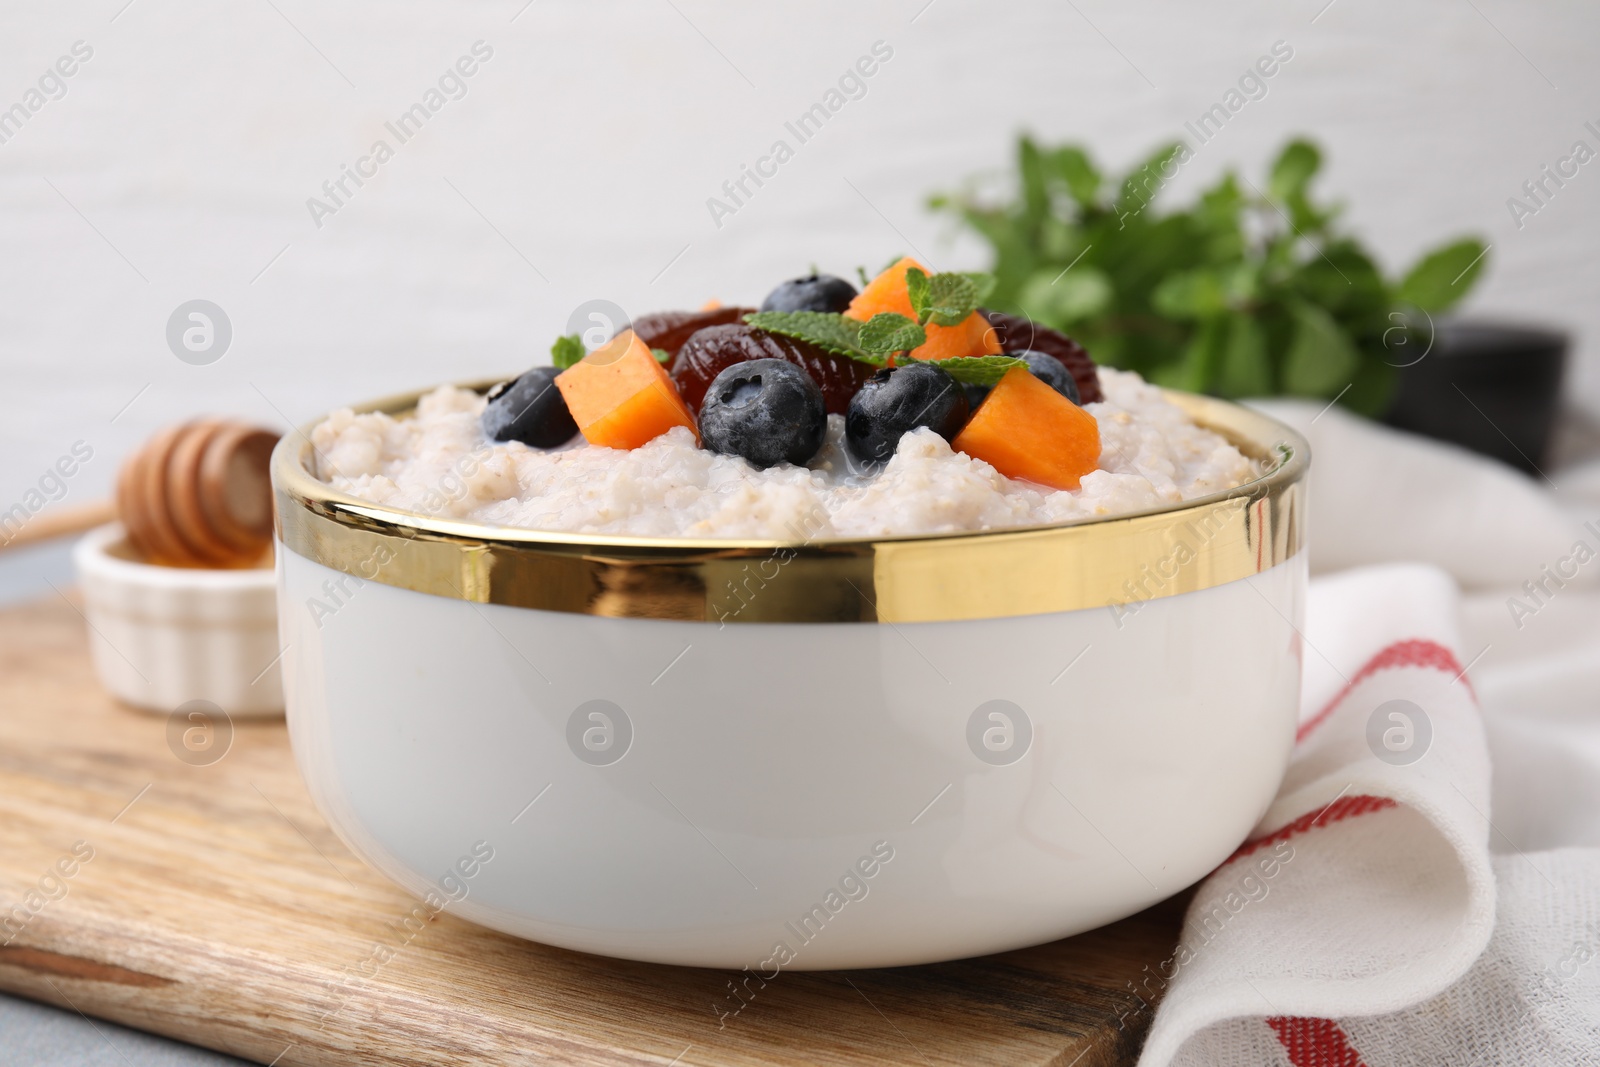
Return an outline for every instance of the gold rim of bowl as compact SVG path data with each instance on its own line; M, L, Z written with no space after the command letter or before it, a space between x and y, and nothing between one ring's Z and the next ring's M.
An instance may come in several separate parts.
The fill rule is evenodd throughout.
M310 425L283 437L271 458L278 538L289 552L360 579L452 599L588 615L716 623L925 622L1013 617L1095 608L1126 614L1140 603L1248 578L1292 558L1303 549L1309 447L1297 431L1256 411L1213 398L1167 390L1165 395L1199 424L1225 436L1255 463L1260 474L1239 487L1162 508L1043 526L944 534L849 538L732 539L567 534L454 520L366 502L318 479ZM402 415L415 409L421 390L367 404L354 410ZM493 383L472 383L480 393Z

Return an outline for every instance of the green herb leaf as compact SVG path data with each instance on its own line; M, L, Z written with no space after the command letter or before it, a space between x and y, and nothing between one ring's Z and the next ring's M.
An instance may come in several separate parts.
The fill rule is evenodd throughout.
M744 322L754 328L808 342L830 353L859 359L866 354L860 342L861 323L838 314L808 311L786 312L755 312L744 317Z
M579 334L558 337L551 349L552 363L556 368L563 369L569 368L579 362L586 356L587 352Z
M652 348L651 351L657 362L665 365L672 361L672 354L660 348Z
M939 360L918 360L908 356L903 358L908 362L927 362L934 363L949 374L959 383L986 386L993 386L1009 371L1017 367L1027 367L1025 362L1015 357L996 355L956 357Z
M1173 159L1188 151L1185 145L1174 143L1162 147L1150 156L1143 165L1129 172L1124 180L1116 205L1119 214L1140 214L1171 177L1167 174L1168 165Z
M1152 306L1160 313L1171 318L1186 319L1206 317L1225 310L1227 297L1220 272L1202 268L1170 274L1156 286L1151 295Z
M1342 239L1324 243L1321 255L1309 257L1290 276L1289 283L1296 294L1330 311L1348 328L1364 318L1380 331L1388 326L1387 314L1392 310L1391 296L1377 267L1366 253L1352 241Z
M1284 359L1282 386L1287 393L1306 396L1327 396L1335 393L1351 382L1359 362L1359 357L1350 339L1324 309L1302 301L1294 301L1290 307L1293 324L1293 335Z
M995 281L992 275L980 273L942 272L929 276L917 268L910 268L906 273L908 296L918 324L956 325L971 315L994 289Z
M984 304L996 289L998 281L994 274L983 272L964 272L960 275L969 280L975 288L973 311Z
M1226 258L1239 258L1244 249L1239 229L1241 213L1246 204L1246 199L1234 174L1230 171L1224 174L1217 184L1201 192L1195 212L1196 220L1204 225L1209 232L1214 244L1220 236L1227 239Z
M1031 316L1050 325L1066 326L1098 315L1111 305L1114 295L1111 281L1105 273L1094 267L1080 265L1064 272L1054 267L1045 268L1029 277L1017 302Z
M929 278L928 305L924 321L943 326L953 326L964 320L976 310L980 302L980 292L978 284L969 275L962 273L938 273Z
M926 341L926 332L921 325L901 315L894 313L878 313L860 327L858 345L866 353L886 354L914 349Z
M1075 146L1065 146L1054 150L1053 159L1056 170L1066 185L1068 193L1080 206L1087 208L1096 205L1102 179L1086 152Z
M1036 225L1048 214L1050 203L1046 172L1040 151L1031 138L1024 136L1018 141L1018 171L1021 187L1024 218L1031 227Z
M1321 154L1315 145L1305 140L1294 140L1285 147L1274 164L1269 179L1269 192L1272 197L1282 202L1304 197L1309 183L1321 166Z
M1485 246L1480 242L1467 237L1435 250L1423 257L1407 274L1400 284L1397 295L1402 300L1430 313L1446 310L1464 297L1486 264Z
M930 282L927 274L920 269L914 267L908 269L905 276L908 296L916 321L920 324L924 324L928 321L930 306Z
M1338 402L1351 410L1375 419L1380 418L1390 407L1400 372L1397 368L1379 359L1366 359L1361 365L1354 376L1352 387Z
M857 265L856 270L862 289L869 285L871 280L864 267Z
M1264 329L1253 315L1241 312L1227 314L1215 389L1223 396L1239 398L1269 396L1272 392L1272 376Z
M1177 360L1165 363L1152 369L1149 380L1164 387L1192 392L1204 392L1215 376L1222 359L1227 340L1225 321L1219 315L1204 320L1181 351Z

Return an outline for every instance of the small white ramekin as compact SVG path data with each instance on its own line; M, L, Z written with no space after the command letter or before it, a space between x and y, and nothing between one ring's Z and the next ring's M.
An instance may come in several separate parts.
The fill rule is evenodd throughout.
M193 700L208 701L231 717L262 717L282 715L284 704L280 670L274 570L266 568L222 570L160 566L139 561L129 548L122 525L114 523L91 531L73 549L89 629L92 660L102 684L123 703L166 714Z

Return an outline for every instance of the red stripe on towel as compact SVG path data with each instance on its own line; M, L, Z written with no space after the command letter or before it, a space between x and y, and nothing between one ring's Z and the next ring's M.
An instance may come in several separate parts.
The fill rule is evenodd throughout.
M1364 794L1340 797L1319 811L1307 813L1268 835L1243 844L1221 866L1277 844L1289 838L1312 829L1373 812L1396 807L1397 803L1391 798Z
M1349 1038L1338 1024L1331 1020L1316 1018L1276 1016L1266 1019L1294 1067L1368 1067L1351 1044Z
M1476 694L1454 654L1446 647L1430 640L1410 639L1396 642L1382 649L1367 662L1331 701L1298 728L1296 735L1297 743L1330 716L1339 705L1361 682L1382 670L1411 667L1429 668L1446 672L1460 679L1476 701Z

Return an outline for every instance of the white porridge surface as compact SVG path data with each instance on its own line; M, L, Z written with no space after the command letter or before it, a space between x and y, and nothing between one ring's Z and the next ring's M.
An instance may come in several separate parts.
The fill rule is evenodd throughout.
M666 536L801 539L967 531L1040 524L1146 510L1234 487L1256 475L1253 463L1217 433L1199 427L1136 374L1103 367L1098 370L1105 400L1085 407L1099 422L1103 448L1099 469L1084 476L1077 491L1060 491L1006 478L985 462L955 451L931 429L907 433L893 457L876 473L863 470L845 452L842 416L830 415L827 440L807 468L784 464L761 471L741 458L701 450L688 430L679 427L632 451L589 446L579 437L561 449L544 451L516 442L487 442L477 424L485 399L467 390L444 385L423 396L413 416L333 412L312 434L321 477L336 489L376 503L440 517L561 532Z

